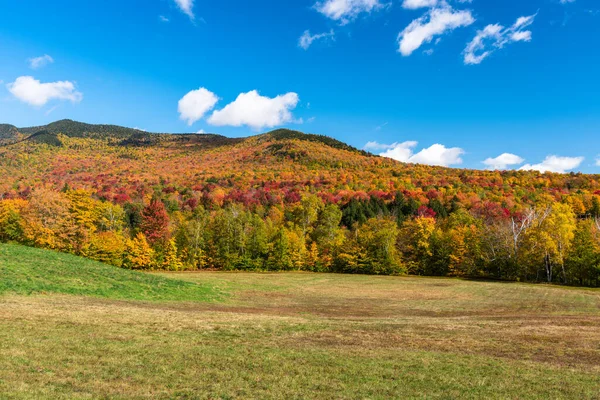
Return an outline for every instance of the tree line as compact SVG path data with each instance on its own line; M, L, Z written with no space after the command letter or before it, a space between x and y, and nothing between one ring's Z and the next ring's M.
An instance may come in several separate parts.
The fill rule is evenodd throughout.
M306 192L292 204L246 206L242 203L174 202L160 191L135 202L116 203L102 200L91 191L66 188L60 191L38 188L22 196L0 200L0 240L71 253L124 268L140 270L168 270L173 271L210 269L266 271L309 271L393 275L406 274L481 278L591 286L600 285L600 202L597 195L584 212L566 198L561 202L549 196L539 198L534 205L512 212L495 203L483 203L480 207L465 208L457 198L444 202L434 196L426 202L406 196L402 191L390 195L356 199L340 204L325 201L318 195Z

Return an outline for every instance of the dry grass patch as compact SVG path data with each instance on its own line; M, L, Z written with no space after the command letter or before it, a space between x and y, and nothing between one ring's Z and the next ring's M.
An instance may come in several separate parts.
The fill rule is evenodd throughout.
M566 289L542 286L431 279L299 274L255 274L203 273L195 274L164 274L168 278L197 282L229 295L221 302L147 302L58 295L28 296L6 295L0 298L0 398L33 399L43 398L74 399L107 398L126 399L217 398L296 399L480 398L599 399L600 393L600 291Z

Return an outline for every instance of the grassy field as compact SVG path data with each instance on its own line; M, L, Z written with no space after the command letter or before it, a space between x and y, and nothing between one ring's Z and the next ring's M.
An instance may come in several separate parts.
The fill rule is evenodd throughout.
M446 279L351 276L308 274L189 273L144 275L115 269L69 256L0 244L0 398L53 398L76 399L103 398L179 398L190 399L275 398L279 399L406 398L589 399L600 398L600 291L535 285L480 282Z
M192 283L116 268L111 266L69 255L15 245L0 245L0 296L4 293L25 294L64 294L126 300L165 301L209 301L222 299L222 295L213 287L198 282Z

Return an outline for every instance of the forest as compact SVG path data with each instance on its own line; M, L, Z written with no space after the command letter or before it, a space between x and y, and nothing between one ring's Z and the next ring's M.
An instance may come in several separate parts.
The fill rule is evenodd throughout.
M311 271L365 274L447 276L591 286L600 286L600 181L596 175L465 170L405 164L366 153L327 137L283 130L243 139L229 139L215 135L154 135L121 128L112 136L108 125L94 133L94 126L62 121L57 129L42 127L39 136L23 129L6 128L0 158L0 240L75 254L127 269L180 271L185 270Z

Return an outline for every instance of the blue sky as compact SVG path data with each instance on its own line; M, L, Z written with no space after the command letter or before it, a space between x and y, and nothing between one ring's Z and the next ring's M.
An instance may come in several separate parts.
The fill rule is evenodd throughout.
M0 121L20 126L41 125L64 117L86 122L119 124L157 132L211 132L241 137L282 126L332 136L358 147L406 161L474 168L513 168L600 173L600 67L600 4L595 0L214 0L80 1L76 0L0 0Z

